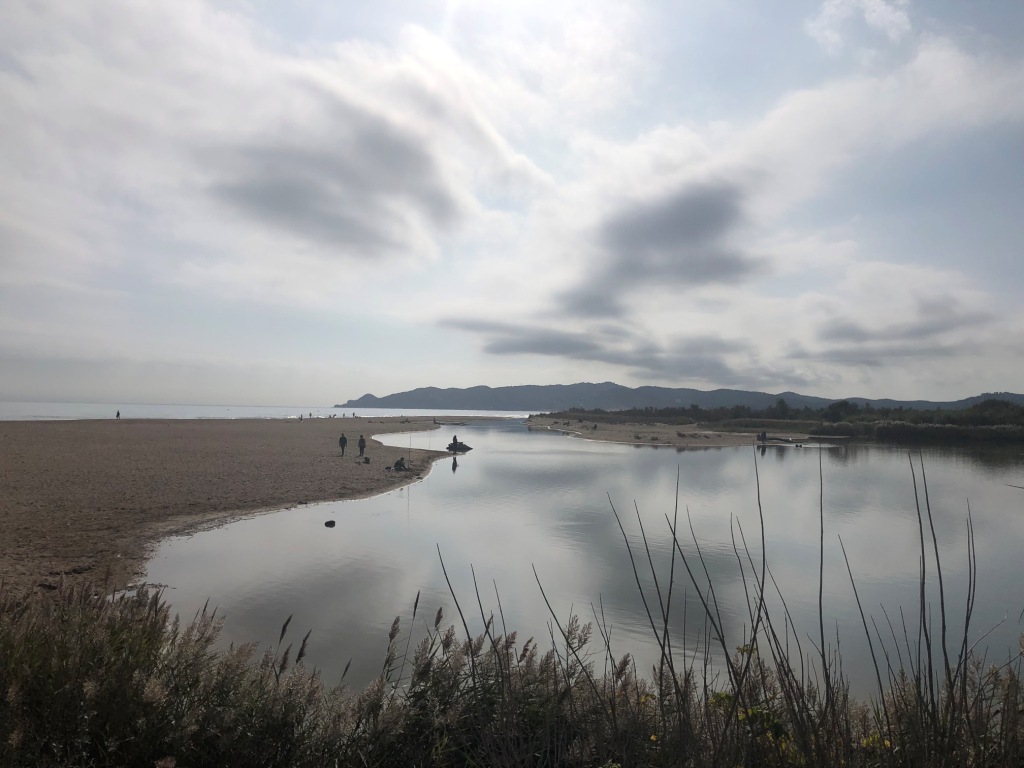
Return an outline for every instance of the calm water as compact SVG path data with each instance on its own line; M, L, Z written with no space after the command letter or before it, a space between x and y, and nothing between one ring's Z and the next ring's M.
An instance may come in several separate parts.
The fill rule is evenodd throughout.
M474 570L486 614L498 610L497 592L508 629L545 640L550 619L532 570L536 572L560 621L575 611L588 620L602 610L617 653L633 652L643 672L656 657L625 544L610 507L616 505L641 566L644 562L637 515L643 520L657 568L667 575L671 550L666 515L672 516L678 472L682 549L693 559L699 546L713 582L730 648L742 643L749 621L743 583L731 541L743 530L756 560L760 552L757 493L759 475L768 563L786 599L806 652L817 633L819 506L821 461L825 531L825 627L832 646L840 635L844 667L862 696L870 691L866 646L839 544L844 542L865 610L884 626L883 605L896 618L902 606L910 624L917 615L919 548L913 482L906 451L879 446L769 447L762 456L750 448L685 451L605 444L528 430L512 422L459 426L458 437L475 448L457 462L441 461L422 482L374 499L305 506L244 520L223 528L165 542L149 565L148 580L168 585L167 598L182 615L192 615L208 599L226 619L224 641L275 643L283 620L294 613L290 632L296 640L312 628L308 660L334 683L351 657L350 683L363 685L378 673L392 620L401 613L407 625L416 593L421 591L418 633L442 606L449 622L457 619L445 582L438 547L472 629L482 626L472 584ZM993 660L1005 660L1021 631L1024 492L1007 484L1024 485L1024 457L1018 453L985 455L929 450L923 456L952 625L961 627L967 574L967 514L970 507L976 534L979 591L972 636L993 630L987 641ZM704 629L694 588L678 564L673 613L674 642L693 652ZM436 448L449 440L447 432L385 436L392 445ZM930 575L929 599L937 612L937 586Z

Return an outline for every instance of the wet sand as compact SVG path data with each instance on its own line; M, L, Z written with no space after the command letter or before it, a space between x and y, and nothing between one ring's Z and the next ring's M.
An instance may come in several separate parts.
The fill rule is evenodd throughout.
M418 480L444 452L384 447L371 436L436 428L431 417L392 418L279 419L18 421L0 422L0 578L15 589L52 589L61 578L105 582L108 589L124 588L140 576L154 544L165 536L192 532L255 513L315 502L372 496ZM358 435L366 435L368 464L358 458ZM398 457L406 457L408 472L386 470ZM350 438L343 459L337 441L342 431ZM448 434L441 433L437 442L442 447Z

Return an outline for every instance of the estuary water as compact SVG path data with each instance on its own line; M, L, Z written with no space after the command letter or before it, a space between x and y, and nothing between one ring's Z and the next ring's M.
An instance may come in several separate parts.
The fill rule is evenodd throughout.
M615 654L632 653L641 675L648 673L658 654L639 590L644 589L655 613L658 608L640 524L663 592L675 568L670 627L679 658L702 654L706 625L698 594L707 594L709 575L729 650L747 641L752 566L760 566L762 514L767 563L789 610L793 638L808 656L818 641L819 558L823 556L823 620L828 646L840 646L843 666L857 695L872 694L874 675L840 540L868 619L889 634L886 615L901 636L904 621L914 642L919 611L921 542L914 485L923 512L931 506L953 649L962 627L969 579L968 513L975 535L977 598L970 633L995 663L1005 662L1017 647L1024 604L1024 489L1024 454L928 450L914 452L878 445L782 446L684 450L611 444L578 439L509 422L468 423L455 431L473 450L462 457L440 461L422 481L376 498L302 506L242 520L218 529L164 541L147 567L149 582L166 585L165 598L187 619L208 601L225 620L222 642L275 644L283 621L293 615L288 636L296 642L310 629L307 662L334 684L351 658L346 682L358 688L378 675L395 616L419 638L440 606L448 623L462 628L442 564L472 632L478 632L486 615L545 647L572 613L606 627ZM927 608L938 632L938 586L930 529L925 516ZM451 439L447 431L384 436L383 440L399 447L440 448ZM669 523L678 508L678 544L693 574L692 580L673 547ZM785 632L784 610L777 596L769 602L778 632ZM708 651L720 664L723 652L714 645ZM410 621L416 594L420 594L418 616Z

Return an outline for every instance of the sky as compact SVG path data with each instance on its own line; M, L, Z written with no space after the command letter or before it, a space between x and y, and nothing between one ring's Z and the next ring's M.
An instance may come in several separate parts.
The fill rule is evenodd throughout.
M0 12L0 400L245 404L330 404L424 386L455 387L614 381L621 384L788 391L822 396L949 400L984 392L1024 390L1024 3L950 0L725 0L718 2L379 0L375 3L167 0L2 0Z

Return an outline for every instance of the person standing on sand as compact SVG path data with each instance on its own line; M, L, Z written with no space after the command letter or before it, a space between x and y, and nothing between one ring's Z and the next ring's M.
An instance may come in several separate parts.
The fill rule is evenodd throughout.
M344 456L347 443L347 438L343 432L339 439L339 447L341 451L341 455Z
M119 409L116 413L116 419L119 420L120 418L120 413Z
M357 443L359 450L359 455L361 458L364 454L366 443L365 436L361 435L360 436Z

